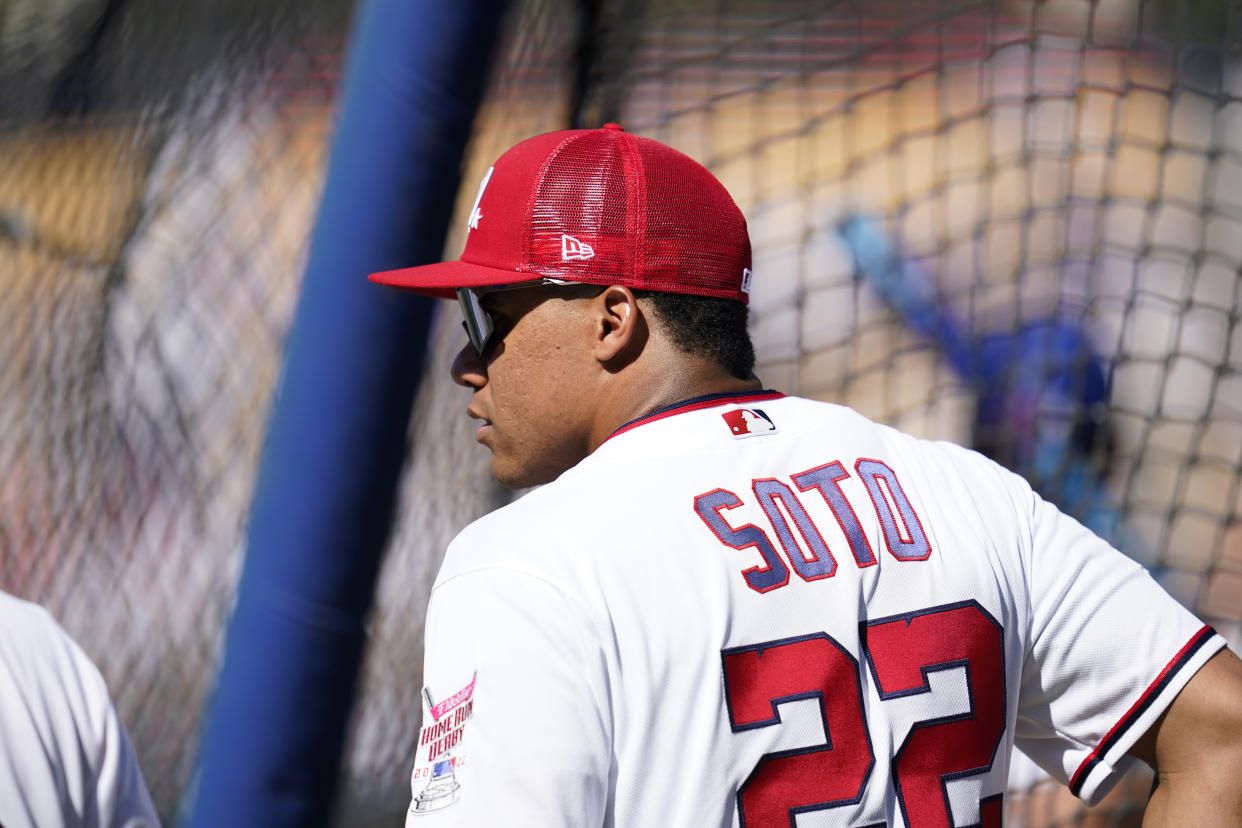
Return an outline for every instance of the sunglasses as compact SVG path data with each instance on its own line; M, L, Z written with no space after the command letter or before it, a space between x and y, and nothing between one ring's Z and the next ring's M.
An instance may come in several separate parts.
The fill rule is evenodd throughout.
M540 279L524 282L475 288L458 287L456 293L464 318L462 324L470 342L480 357L484 357L495 344L496 325L494 317L481 304L482 297L491 293L535 287L545 285L561 286L582 284L566 280L545 277Z

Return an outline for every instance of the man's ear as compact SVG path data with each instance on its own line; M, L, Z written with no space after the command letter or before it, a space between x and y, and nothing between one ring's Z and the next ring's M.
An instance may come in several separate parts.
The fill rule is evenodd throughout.
M594 317L594 354L597 360L603 364L628 363L640 353L646 342L648 334L646 322L638 301L630 288L622 286L609 286L592 301L592 310Z

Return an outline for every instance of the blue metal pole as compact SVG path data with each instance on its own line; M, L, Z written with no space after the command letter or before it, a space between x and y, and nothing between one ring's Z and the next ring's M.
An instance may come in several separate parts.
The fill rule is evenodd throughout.
M343 105L299 304L271 420L250 525L245 566L200 758L200 778L189 824L196 827L327 825L334 801L339 765L378 567L390 527L412 403L422 370L432 302L370 285L365 276L373 271L437 261L441 255L472 121L483 93L506 3L502 0L368 0L359 11L345 76Z

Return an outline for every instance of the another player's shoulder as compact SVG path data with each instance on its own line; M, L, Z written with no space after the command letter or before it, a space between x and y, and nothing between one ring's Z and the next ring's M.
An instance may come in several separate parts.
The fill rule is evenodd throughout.
M0 592L0 694L14 702L8 713L0 711L0 730L4 730L4 738L20 742L34 738L51 751L77 750L81 739L91 742L97 737L111 708L105 680L92 660L45 608Z
M9 593L0 591L0 618L6 627L17 625L24 626L28 625L38 628L56 624L45 608L37 604L20 598Z
M98 672L79 646L44 607L0 591L0 659L8 673L23 682L48 681L67 674L85 674L92 678L98 677Z
M17 649L42 659L49 654L49 645L61 646L70 639L54 618L44 607L0 591L0 628L5 632L0 639L0 646L6 651Z

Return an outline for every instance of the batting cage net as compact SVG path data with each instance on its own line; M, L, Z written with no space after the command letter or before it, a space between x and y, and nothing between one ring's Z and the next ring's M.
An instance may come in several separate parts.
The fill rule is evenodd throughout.
M916 434L972 444L1026 475L1038 489L1149 567L1172 593L1242 645L1242 77L1237 9L1226 0L840 0L528 0L514 5L466 166L449 255L460 249L463 220L480 173L506 147L536 132L613 120L690 153L720 176L748 217L755 251L752 327L765 386L844 403ZM238 575L258 459L324 172L352 9L326 0L157 2L153 0L8 1L0 15L0 588L47 605L103 669L166 822L178 824ZM461 339L454 310L440 314L415 414L405 482L371 624L372 636L343 771L339 825L391 824L406 808L417 727L423 608L445 543L469 520L505 501L467 432L462 398L441 371ZM1012 825L1126 824L1147 793L1140 774L1091 814L1030 772L1007 805Z

